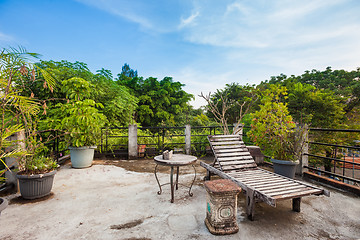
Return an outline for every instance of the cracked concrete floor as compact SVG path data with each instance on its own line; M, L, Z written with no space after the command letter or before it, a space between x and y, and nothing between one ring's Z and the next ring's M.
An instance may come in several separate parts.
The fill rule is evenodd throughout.
M206 212L206 192L202 185L203 181L204 171L197 166L198 174L193 190L193 197L188 196L187 189L180 187L175 194L175 203L170 203L170 191L169 186L164 186L162 195L157 194L158 188L153 172L153 160L131 161L95 161L92 167L84 169L73 169L69 164L63 165L56 175L51 195L39 200L27 201L22 199L19 194L6 196L10 203L0 216L0 239L123 239L142 240L154 239L288 239L360 239L360 198L331 189L331 197L319 196L312 196L303 198L300 214L291 211L291 200L280 202L275 209L263 203L256 204L255 213L255 221L248 221L245 216L245 197L240 193L238 204L237 220L240 230L235 235L219 236L210 235L204 223ZM183 169L180 182L187 184L191 183L193 176L190 169ZM166 167L159 174L159 178L162 183L169 181L169 176Z

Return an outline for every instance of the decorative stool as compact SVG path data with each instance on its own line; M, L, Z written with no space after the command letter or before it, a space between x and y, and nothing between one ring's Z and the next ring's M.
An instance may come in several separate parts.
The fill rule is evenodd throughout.
M223 235L230 234L238 232L239 228L238 228L236 215L237 213L237 195L241 192L241 188L238 185L231 181L226 179L218 179L220 180L206 181L204 185L207 192L207 212L205 222L205 224L210 232L211 233L217 235Z

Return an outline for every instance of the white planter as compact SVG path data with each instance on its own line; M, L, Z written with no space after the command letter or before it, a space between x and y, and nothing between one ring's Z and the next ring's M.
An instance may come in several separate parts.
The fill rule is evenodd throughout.
M92 163L94 156L94 150L98 147L94 146L86 146L82 147L69 147L72 166L74 168L84 168L89 167L93 164Z

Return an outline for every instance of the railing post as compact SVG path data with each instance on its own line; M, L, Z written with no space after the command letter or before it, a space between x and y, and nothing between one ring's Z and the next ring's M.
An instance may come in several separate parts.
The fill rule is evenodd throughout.
M18 143L17 143L20 149L25 150L26 148L24 140L25 140L25 134L24 130L21 131L16 133L7 138L7 140L12 141L18 141ZM15 189L17 189L17 179L13 171L6 171L5 174L6 184L9 185L14 184ZM5 157L5 162L7 166L11 169L17 169L18 167L17 157ZM7 151L11 151L13 147L9 147L5 150Z
M308 154L307 156L309 149L308 136L309 130L307 125L304 125L306 126L302 126L305 128L303 132L301 130L300 133L303 136L299 136L303 142L303 144L302 151L300 156L299 163L296 169L296 174L299 175L303 175L303 173L308 171L308 169L306 168L304 168L304 166L308 166Z
M188 155L192 154L191 153L191 126L189 125L185 125L185 153Z
M243 126L244 128L243 124L239 123L234 123L233 126L233 134L239 135L241 136L240 139L243 140Z
M128 159L136 159L138 155L137 138L137 125L135 124L130 124L128 128Z

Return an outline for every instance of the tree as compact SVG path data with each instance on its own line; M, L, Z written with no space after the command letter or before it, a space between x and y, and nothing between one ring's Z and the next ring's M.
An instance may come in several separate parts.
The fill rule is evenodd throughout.
M257 101L258 97L256 89L254 85L245 85L243 86L237 83L226 84L225 89L218 89L215 93L211 95L209 99L209 103L207 107L207 114L209 118L214 118L213 110L215 110L218 112L222 112L221 108L223 108L226 104L226 112L224 116L228 124L237 123L244 115L252 110ZM216 108L211 111L210 105L214 106Z
M87 93L86 97L106 107L97 109L105 115L110 125L122 126L128 124L132 121L134 112L137 106L137 98L130 94L126 87L120 86L113 81L111 71L103 68L97 71L97 74L94 74L90 71L85 63L79 62L72 63L67 61L42 61L36 65L47 70L47 72L57 80L57 86L65 86L68 81L72 81L71 86L80 85L76 87L85 87L90 89ZM52 109L56 104L65 102L67 98L71 98L70 93L77 94L71 91L73 90L62 87L54 88L53 95L53 101L47 104L47 108ZM39 92L39 99L42 100L48 98L49 92L51 90L43 91L39 91L40 85L29 80L26 84L27 92L25 93L28 97L35 92ZM51 115L51 110L47 118L56 117Z
M199 96L203 98L208 104L206 107L208 116L210 116L217 124L221 126L225 135L230 134L229 125L236 124L233 134L235 134L241 130L243 122L242 121L245 116L256 102L258 98L257 90L252 86L247 85L243 86L234 83L229 85L227 84L225 90L218 90L215 94L211 95L211 93L205 96L202 92Z
M286 100L288 104L288 108L290 113L298 123L311 124L311 127L321 127L325 126L328 128L335 128L339 126L344 120L344 106L341 102L331 91L321 90L316 89L315 87L308 84L295 83L293 84L288 84L288 90L289 94Z
M305 86L310 85L314 87L319 91L317 95L324 95L321 97L327 98L331 98L331 103L334 100L339 103L342 108L343 106L343 113L348 118L352 115L357 111L360 104L360 67L355 71L336 70L332 71L331 67L327 67L325 71L319 71L314 69L311 71L305 71L305 73L299 76L295 76L293 75L289 77L283 74L279 76L275 77L271 77L270 81L265 81L265 83L273 84L277 83L281 84L289 89L289 93L291 93L291 86L295 83L301 83Z
M174 82L171 77L166 77L159 82L156 78L150 77L144 80L142 77L138 77L136 71L131 70L127 64L125 64L122 73L118 75L117 83L130 89L130 92L136 96L139 100L137 109L136 110L136 121L140 123L143 126L160 126L161 124L178 125L181 120L180 116L186 112L188 108L188 102L192 99L192 95L185 92L182 88L185 85L178 82Z

